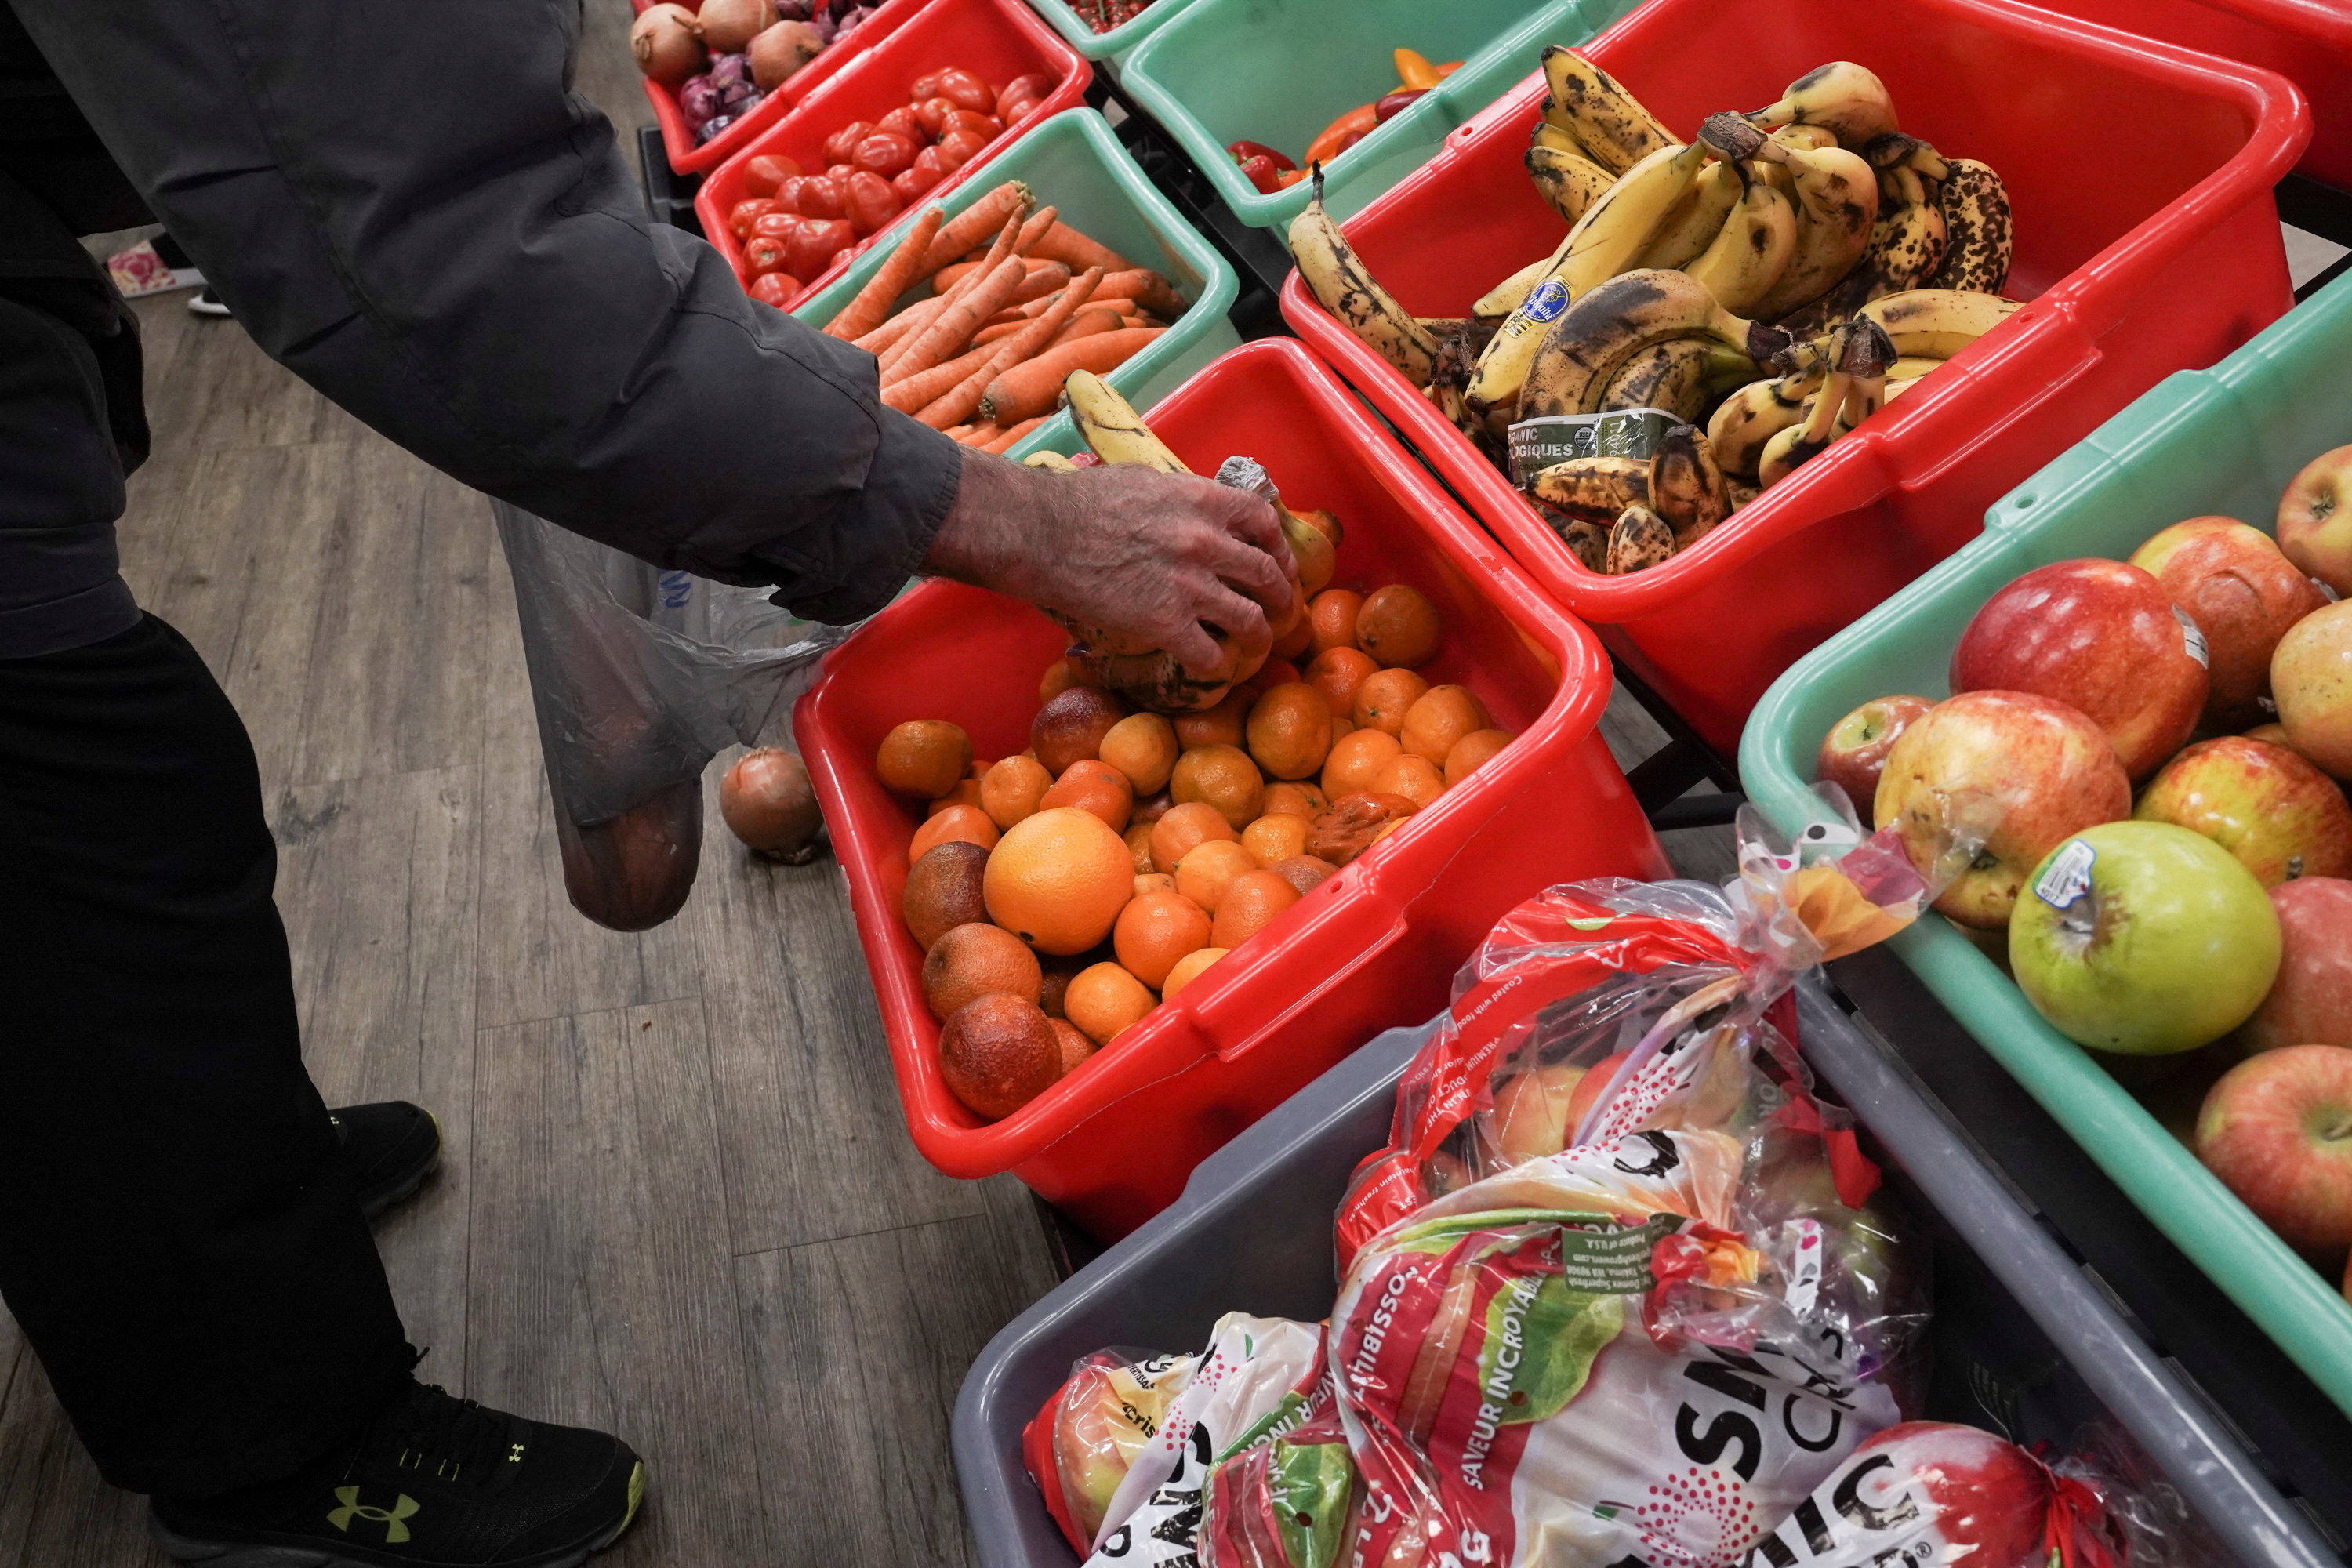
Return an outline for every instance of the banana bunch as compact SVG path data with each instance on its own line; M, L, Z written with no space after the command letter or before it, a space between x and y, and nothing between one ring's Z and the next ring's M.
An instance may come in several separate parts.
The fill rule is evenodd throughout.
M1529 489L1541 512L1591 570L1616 575L1652 565L1696 542L1728 516L1732 509L1728 481L1716 461L1706 435L1685 423L1667 430L1648 459L1608 455L1573 458L1542 468L1530 482Z

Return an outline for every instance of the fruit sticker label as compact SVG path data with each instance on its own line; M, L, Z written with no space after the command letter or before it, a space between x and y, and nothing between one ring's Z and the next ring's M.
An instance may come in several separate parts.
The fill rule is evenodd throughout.
M2194 619L2179 606L2175 605L2172 612L2181 627L2186 652L2200 665L2210 668L2210 656L2207 637Z
M2063 910L2087 893L2097 852L2080 837L2070 840L2054 852L2034 882L2034 894L2050 906Z
M1624 457L1645 460L1653 457L1662 437L1683 422L1664 410L1643 408L1591 414L1550 416L1522 421L1509 427L1507 440L1513 482L1525 490L1544 468L1570 459L1597 457Z

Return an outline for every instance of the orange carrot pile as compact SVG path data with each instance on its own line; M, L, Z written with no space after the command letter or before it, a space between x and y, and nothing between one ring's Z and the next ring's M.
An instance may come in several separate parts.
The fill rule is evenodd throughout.
M1107 374L1154 340L1186 304L1166 278L1131 262L1061 222L1052 205L1035 209L1026 185L1008 180L951 220L937 207L926 211L873 278L824 330L877 355L884 402L968 445L990 451L1006 451L1054 412L1068 374L1079 368Z

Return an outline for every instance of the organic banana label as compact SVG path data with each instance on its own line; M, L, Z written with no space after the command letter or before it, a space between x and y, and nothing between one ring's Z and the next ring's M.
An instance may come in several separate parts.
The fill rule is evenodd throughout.
M1669 412L1647 407L1595 414L1548 416L1515 423L1508 428L1508 451L1513 482L1525 490L1544 468L1572 459L1611 455L1646 460L1654 456L1664 435L1684 422Z

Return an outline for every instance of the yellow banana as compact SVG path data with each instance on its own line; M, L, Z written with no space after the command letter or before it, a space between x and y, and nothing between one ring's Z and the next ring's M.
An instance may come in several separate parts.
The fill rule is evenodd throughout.
M1539 117L1531 134L1531 146L1546 148L1583 157L1589 157L1582 145L1571 132L1548 117ZM1547 110L1550 109L1549 99L1546 105Z
M1536 474L1528 488L1538 500L1569 516L1607 523L1630 506L1648 504L1652 459L1615 456L1597 456L1570 459L1546 467Z
M2005 284L2011 261L2012 224L2011 200L1999 175L1990 166L1973 159L1949 160L1949 174L1938 194L1938 205L1948 226L1943 258L1931 280L1934 287L1998 294Z
M1568 48L1553 46L1543 50L1542 63L1552 99L1546 116L1576 139L1588 155L1613 174L1622 174L1660 148L1675 144L1677 139L1630 93L1603 71Z
M1686 421L1696 419L1705 405L1704 385L1709 365L1709 350L1720 347L1700 339L1668 339L1635 353L1610 377L1601 400L1600 412L1642 408L1661 409Z
M1874 169L1882 173L1906 166L1931 183L1939 183L1948 177L1948 164L1933 146L1920 139L1892 130L1871 139L1858 150Z
M1658 224L1650 239L1633 264L1634 268L1683 268L1702 254L1717 235L1739 197L1742 184L1736 171L1725 163L1709 162Z
M1066 456L1049 450L1039 450L1031 454L1022 461L1024 466L1058 472L1077 472L1076 467Z
M1611 377L1635 353L1666 338L1710 337L1759 362L1787 345L1786 334L1726 311L1702 284L1681 271L1643 268L1610 279L1582 295L1544 331L1525 377L1517 416L1522 418L1597 411Z
M1759 465L1759 480L1766 489L1823 449L1838 435L1860 423L1881 405L1886 370L1897 357L1887 333L1874 321L1858 320L1835 330L1831 353L1833 366L1800 424L1780 433L1766 446Z
M1778 135L1759 152L1764 161L1789 173L1795 196L1797 234L1790 256L1773 285L1751 308L1759 320L1774 321L1821 298L1850 272L1867 248L1878 212L1879 197L1875 174L1859 155L1832 145L1821 149L1797 148L1782 142Z
M1942 358L1929 355L1900 354L1887 371L1889 383L1916 379L1933 372L1945 363Z
M1591 205L1614 183L1614 176L1586 156L1531 144L1523 160L1538 192L1567 224L1575 225Z
M1755 381L1731 394L1717 406L1706 427L1710 448L1726 474L1752 480L1759 475L1762 452L1769 440L1802 419L1806 400L1820 389L1825 375L1822 369L1816 367L1777 377Z
M1366 268L1322 204L1322 176L1319 166L1314 176L1314 195L1290 226L1289 243L1297 267L1318 300L1417 387L1428 384L1434 372L1439 348L1434 339L1383 289Z
M1823 126L1801 124L1792 122L1775 130L1769 138L1771 142L1790 151L1817 151L1839 145L1835 133Z
M1789 198L1767 181L1751 174L1747 162L1736 163L1742 187L1740 198L1706 250L1682 269L1709 290L1723 308L1737 314L1753 314L1757 302L1771 290L1795 247L1796 219Z
M1826 447L1833 437L1836 418L1843 409L1849 378L1832 371L1819 392L1807 401L1802 419L1776 434L1764 448L1758 466L1760 488L1768 489L1795 468Z
M1675 535L1668 524L1653 510L1638 504L1626 507L1609 530L1604 569L1607 574L1624 574L1656 565L1670 558L1675 548Z
M1484 416L1508 416L1547 327L1568 310L1570 303L1625 269L1646 243L1659 220L1686 189L1705 160L1703 148L1668 144L1647 155L1591 205L1562 244L1548 274L1507 317L1480 355L1467 392L1472 413Z
M2021 303L1989 293L1936 289L1916 289L1874 300L1861 307L1859 316L1875 322L1886 331L1898 355L1949 358L2018 310Z
M1879 175L1880 207L1863 256L1843 279L1814 302L1791 313L1780 322L1799 336L1810 336L1846 320L1870 300L1920 288L1940 264L1946 232L1943 216L1917 171L1900 165Z
M1672 528L1674 548L1685 548L1730 515L1731 507L1727 485L1706 435L1687 423L1664 434L1650 462L1648 507Z
M1092 372L1076 371L1066 379L1066 390L1069 410L1089 448L1107 464L1140 464L1171 475L1191 472L1155 435L1126 400Z
M1498 321L1510 315L1551 269L1556 257L1547 256L1530 263L1517 271L1475 301L1472 309L1474 320Z
M1760 128L1793 123L1823 127L1832 132L1843 146L1855 151L1874 137L1898 128L1895 113L1884 84L1874 73L1853 62L1835 61L1810 71L1790 84L1778 101L1745 117Z

